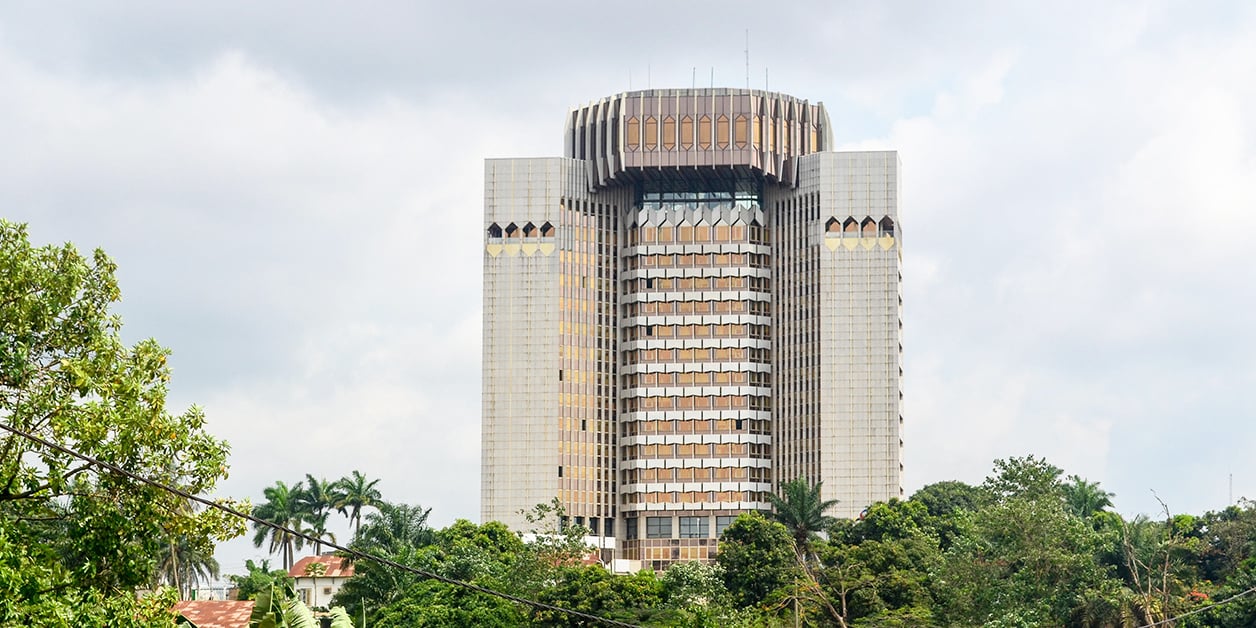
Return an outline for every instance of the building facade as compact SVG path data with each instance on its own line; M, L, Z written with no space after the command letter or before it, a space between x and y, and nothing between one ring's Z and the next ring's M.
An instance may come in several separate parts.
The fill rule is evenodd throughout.
M767 494L797 476L823 483L823 497L840 500L834 515L854 517L873 502L901 496L901 245L898 211L900 165L896 152L835 152L824 106L778 93L735 89L675 89L628 92L575 109L567 120L565 158L487 159L485 168L482 516L527 531L523 512L557 497L571 522L588 527L605 560L626 569L713 558L719 533L741 512L770 509Z

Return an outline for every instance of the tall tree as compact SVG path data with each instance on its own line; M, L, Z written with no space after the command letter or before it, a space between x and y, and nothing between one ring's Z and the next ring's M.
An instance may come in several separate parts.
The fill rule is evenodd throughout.
M196 407L174 415L165 406L170 373L168 351L151 338L129 346L122 342L122 320L109 310L121 298L113 262L100 250L85 258L72 245L32 247L25 227L0 220L0 423L194 494L209 492L226 473L228 445L206 433L204 415ZM93 607L129 608L137 602L129 591L150 582L162 537L179 529L204 547L239 534L243 528L214 511L195 513L180 507L180 497L46 447L6 430L0 430L0 564L7 566L0 575L0 624L107 625Z
M280 527L298 531L306 513L302 507L301 499L302 487L300 481L291 487L281 481L277 481L275 485L264 489L265 502L254 506L253 516ZM269 540L269 552L273 554L279 551L285 569L290 569L294 561L295 550L301 549L305 543L303 538L282 530L253 522L254 533L253 542L256 547L260 547Z
M768 497L774 508L771 517L789 530L794 540L800 556L806 556L811 553L812 541L818 537L820 532L828 529L837 519L824 514L837 504L839 500L823 500L821 496L822 481L812 485L804 478L800 477L781 486L781 495L768 494Z
M360 471L354 470L351 475L341 479L338 483L339 497L334 505L337 510L343 514L347 514L350 522L354 527L354 535L358 533L361 522L362 509L366 507L378 507L382 502L382 494L374 487L379 483L378 479L369 481Z
M303 531L315 540L312 541L315 554L321 554L322 541L336 542L336 537L326 526L329 513L323 512L318 514L306 513L303 519L309 526Z
M219 564L212 554L212 548L198 547L186 534L164 539L158 553L158 561L154 579L156 584L173 586L179 593L181 599L191 599L192 593L198 586L219 576Z
M1073 514L1083 519L1090 519L1094 514L1104 511L1112 506L1111 498L1115 495L1102 490L1098 482L1089 482L1076 475L1070 475L1061 486L1064 496L1066 505Z
M722 567L724 582L728 591L739 606L758 606L792 585L802 576L791 532L782 524L765 519L760 513L754 512L741 515L721 534L716 562Z
M297 500L302 511L307 514L306 521L313 524L313 519L318 518L335 508L340 499L339 482L332 482L324 478L316 478L310 474L306 474L306 479Z

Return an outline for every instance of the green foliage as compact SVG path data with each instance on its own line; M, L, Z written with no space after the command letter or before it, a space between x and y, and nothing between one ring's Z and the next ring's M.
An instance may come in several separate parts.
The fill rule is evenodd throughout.
M382 496L376 485L380 483L378 479L369 481L360 471L354 470L351 475L338 481L337 492L337 498L333 506L340 512L347 515L354 528L355 536L360 527L362 509L366 507L378 507L383 503Z
M168 588L159 590L156 594L140 599L132 592L84 587L67 587L64 583L72 581L73 575L45 545L31 546L14 542L7 518L0 518L0 626L116 626L124 628L149 628L174 626L175 616L171 610L177 598L176 591Z
M430 510L410 505L380 503L377 512L367 514L350 547L369 554L381 556L407 566L425 569L433 566L436 560L431 546L436 540L435 532L426 524ZM415 575L371 561L356 561L355 575L345 583L333 600L333 604L345 606L351 616L360 617L366 607L368 619L377 617L383 608L401 600L419 579Z
M1001 501L1016 498L1023 498L1035 500L1048 499L1063 499L1063 493L1061 480L1062 470L1042 459L1030 455L1019 458L1014 457L994 461L995 475L987 478L981 488L996 500Z
M1111 498L1115 495L1102 490L1098 482L1089 482L1076 475L1070 475L1065 483L1061 485L1067 507L1071 513L1082 519L1089 520L1096 514L1104 511L1112 506Z
M911 496L910 501L919 503L926 507L929 514L934 517L944 517L960 512L971 512L976 510L988 501L989 494L981 489L959 481L943 481L924 486Z
M121 340L121 320L108 310L120 297L113 263L101 250L84 259L71 245L32 247L24 227L0 220L0 421L143 476L197 494L209 492L226 474L227 445L204 431L204 417L197 407L175 415L165 409L169 378L168 351L151 338L127 347ZM115 621L82 621L83 625L124 624L144 614L132 591L151 582L163 540L176 539L191 551L208 557L215 542L241 534L244 525L213 510L197 512L187 508L183 498L92 466L72 456L50 450L6 432L0 436L0 525L7 547L20 548L22 558L0 557L22 564L20 583L4 595L5 612L30 617L53 611L49 625L79 624L64 618L111 611L128 615Z
M823 500L821 496L822 482L812 485L804 478L800 477L781 485L781 496L769 494L768 497L774 508L771 517L789 530L800 554L808 553L813 540L818 538L818 533L828 529L836 520L825 513L837 504L839 500Z
M740 515L721 535L717 557L717 561L723 570L724 583L735 604L739 606L759 606L766 602L772 594L789 587L802 576L791 533L783 524L765 519L760 513L753 512Z
M540 602L602 617L632 623L645 623L673 616L656 611L662 604L663 585L651 571L643 571L633 575L615 576L599 565L585 566L565 566L558 569L554 582L539 593ZM565 613L551 611L534 611L533 621L546 626L586 626L588 622Z
M245 565L248 573L244 575L229 575L228 578L236 589L236 598L240 600L251 600L260 592L276 587L282 588L293 584L293 580L289 578L286 570L280 569L271 570L267 560L263 560L259 566L251 560L247 560Z
M275 526L301 531L301 524L308 512L304 507L303 490L299 482L291 487L279 480L274 486L264 489L265 501L255 506L252 515ZM290 569L295 559L295 552L303 547L305 542L304 538L277 528L253 522L254 533L253 542L257 548L268 542L270 553L280 552L284 569Z
M491 628L505 628L527 624L526 615L515 604L501 598L471 591L465 588L430 580L425 580L416 583L395 601L384 607L373 615L368 615L368 625L381 628L468 626Z
M1066 511L1060 501L1039 492L1023 492L1043 497L1039 499L1026 497L1012 498L972 514L967 532L948 551L939 573L938 590L947 617L955 623L997 625L1063 625L1068 621L1076 601L1087 590L1102 584L1107 571L1094 560L1100 539L1091 527Z
M157 551L157 563L154 579L155 584L173 586L179 593L181 598L190 600L192 591L202 582L207 582L219 576L219 565L212 555L205 553L186 535L179 535L174 537L163 539Z
M353 624L343 607L334 607L324 614L317 614L297 598L291 584L275 585L257 592L249 624L250 628L320 628L319 615L330 617L332 628L352 628Z

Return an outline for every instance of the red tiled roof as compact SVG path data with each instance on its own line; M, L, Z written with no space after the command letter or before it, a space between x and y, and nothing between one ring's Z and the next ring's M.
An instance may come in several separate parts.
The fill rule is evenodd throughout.
M289 571L288 576L295 578L308 577L307 572L308 566L316 562L326 565L326 572L317 577L338 577L347 578L353 576L354 568L348 561L346 557L341 557L329 554L314 556L307 556L297 561Z
M254 601L189 600L177 602L174 608L176 613L182 616L199 628L247 628L254 605Z

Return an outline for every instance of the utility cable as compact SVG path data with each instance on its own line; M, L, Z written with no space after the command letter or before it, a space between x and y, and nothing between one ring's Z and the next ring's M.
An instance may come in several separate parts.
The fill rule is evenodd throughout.
M398 563L392 560L315 538L307 534L259 518L213 501L138 475L114 465L19 429L1 421L0 427L16 435L54 450L74 457L112 472L239 518L337 550L355 559L367 560L424 577L541 610L556 612L606 625L630 628L639 628L632 624L618 621L509 594Z
M1256 587L1253 587L1228 597L1208 606L1199 608L1179 615L1146 625L1141 626L1138 628L1152 628L1156 626L1167 625L1189 616L1205 612L1213 609L1242 597L1256 592Z

